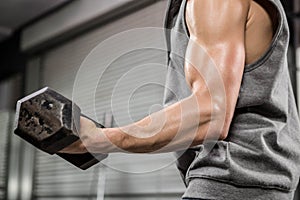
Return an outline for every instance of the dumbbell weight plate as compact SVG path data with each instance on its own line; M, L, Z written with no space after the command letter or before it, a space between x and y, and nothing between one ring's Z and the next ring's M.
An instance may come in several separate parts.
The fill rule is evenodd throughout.
M99 154L97 159L89 153L83 154L68 154L56 153L61 150L79 139L78 134L78 130L80 126L80 120L81 112L79 107L74 103L65 97L51 89L46 87L18 101L16 110L15 131L13 132L36 147L50 154L57 154L61 157L82 169L86 169L91 166L99 162L98 159L103 159L108 156L105 154ZM97 126L103 128L103 126L93 121Z

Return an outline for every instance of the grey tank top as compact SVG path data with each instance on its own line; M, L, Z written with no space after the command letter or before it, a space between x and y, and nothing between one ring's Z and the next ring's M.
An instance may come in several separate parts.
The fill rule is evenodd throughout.
M278 26L271 45L265 54L255 62L245 66L242 82L234 115L228 136L224 141L218 141L211 152L203 157L201 152L206 148L202 145L189 149L184 152L178 152L177 165L186 184L187 190L183 197L215 199L246 199L250 196L256 195L255 199L268 199L277 200L291 199L299 179L300 169L300 130L297 111L290 81L287 63L287 52L289 37L288 25L283 8L279 0L265 0L270 2L278 9ZM164 99L165 106L172 104L192 94L186 83L184 72L184 56L188 43L189 35L185 21L185 9L187 0L170 0L165 21L165 28L172 30L165 33L169 52L168 61L168 69Z

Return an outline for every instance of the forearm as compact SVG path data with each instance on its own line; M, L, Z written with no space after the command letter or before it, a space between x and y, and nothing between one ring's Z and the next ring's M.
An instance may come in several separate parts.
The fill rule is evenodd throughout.
M113 144L119 148L119 150L115 149L115 151L125 151L133 153L168 152L184 149L192 146L201 144L205 138L219 138L219 133L214 132L217 124L219 123L218 115L212 115L212 107L208 91L206 95L201 94L201 103L195 94L191 96L149 116L137 122L124 127L104 129L103 131L106 136ZM208 131L210 127L213 134L209 135Z

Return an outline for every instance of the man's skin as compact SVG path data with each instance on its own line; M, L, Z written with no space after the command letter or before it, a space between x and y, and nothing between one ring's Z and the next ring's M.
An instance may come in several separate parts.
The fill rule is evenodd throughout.
M227 137L230 125L235 109L245 65L255 62L264 54L270 45L277 25L276 12L265 0L258 3L252 0L188 0L186 11L186 21L190 35L190 39L186 56L187 60L197 61L197 66L207 67L205 60L212 59L218 69L223 81L225 92L225 96L218 101L212 102L210 93L205 83L207 82L200 73L198 68L189 62L185 62L185 74L187 82L191 89L192 95L158 112L152 114L137 122L124 127L103 129L97 128L94 123L85 118L81 118L81 127L80 134L81 140L65 148L62 152L69 153L84 153L88 151L96 153L128 152L132 153L171 152L183 149L187 147L202 144L205 139L216 138L223 140ZM221 133L217 127L208 133L209 127L214 128L216 124L221 125ZM201 47L204 51L197 50L197 46ZM190 105L198 105L197 109ZM204 58L199 61L199 57ZM160 123L162 118L164 123Z

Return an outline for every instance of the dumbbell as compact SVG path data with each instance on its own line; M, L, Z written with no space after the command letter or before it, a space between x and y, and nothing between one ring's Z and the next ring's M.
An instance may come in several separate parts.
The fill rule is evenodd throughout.
M21 99L17 103L16 109L15 128L14 133L39 149L52 155L56 154L79 168L84 170L94 165L108 156L107 154L99 154L93 155L89 153L79 154L73 154L57 153L61 150L73 143L79 139L80 121L80 116L88 117L82 114L80 108L70 100L57 92L47 87L44 88ZM104 126L92 120L98 128L104 128Z

